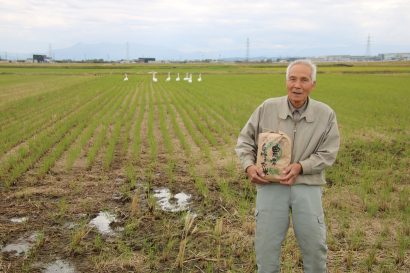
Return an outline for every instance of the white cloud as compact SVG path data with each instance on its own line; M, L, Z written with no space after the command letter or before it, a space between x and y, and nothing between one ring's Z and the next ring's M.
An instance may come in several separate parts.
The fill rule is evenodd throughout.
M113 0L63 0L59 1L47 0L0 0L0 33L2 40L0 51L25 50L29 47L52 43L57 46L65 47L80 42L94 43L103 42L142 42L184 49L188 51L234 50L244 49L247 36L251 39L251 52L255 53L259 50L271 51L273 56L279 50L296 47L305 48L308 53L310 48L327 48L331 51L344 50L349 53L361 46L365 47L367 35L371 35L375 49L394 51L397 45L403 46L410 45L410 38L405 27L410 25L410 2L406 0L350 0L339 2L328 0L314 0L310 1L296 0L284 1L274 0L270 1L258 0L208 0L200 1L178 0L155 0L149 1Z

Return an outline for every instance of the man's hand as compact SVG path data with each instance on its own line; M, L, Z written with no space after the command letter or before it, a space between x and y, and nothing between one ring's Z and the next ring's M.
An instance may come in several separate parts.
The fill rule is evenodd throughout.
M292 163L284 169L283 173L280 179L279 179L281 184L290 185L292 185L295 181L298 176L301 172L302 171L302 167L300 163Z
M271 183L271 182L263 178L265 175L262 170L257 168L255 165L250 165L246 170L248 177L251 181L252 183L259 184L266 184Z

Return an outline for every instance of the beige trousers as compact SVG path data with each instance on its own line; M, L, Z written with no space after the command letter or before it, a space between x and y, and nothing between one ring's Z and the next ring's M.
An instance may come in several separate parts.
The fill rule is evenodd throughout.
M322 190L321 186L301 185L303 184L290 186L273 183L268 185L257 185L256 212L255 210L256 226L255 246L256 254L256 260L258 268L258 273L267 273L280 272L280 267L281 245L286 236L291 214L294 231L302 254L304 273L326 273L327 250L326 239L326 230L321 198Z

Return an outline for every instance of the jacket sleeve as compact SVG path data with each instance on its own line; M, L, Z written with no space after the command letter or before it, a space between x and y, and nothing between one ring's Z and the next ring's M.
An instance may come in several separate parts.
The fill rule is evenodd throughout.
M260 117L262 109L262 105L255 110L241 131L238 138L237 143L235 150L239 158L243 168L245 170L250 166L256 164L257 146L257 141L259 122Z
M319 141L314 153L308 158L299 162L302 166L303 170L303 175L313 174L317 174L324 170L327 167L331 166L335 162L336 158L340 145L340 137L335 112L334 114L333 110L329 116L328 124L326 129Z

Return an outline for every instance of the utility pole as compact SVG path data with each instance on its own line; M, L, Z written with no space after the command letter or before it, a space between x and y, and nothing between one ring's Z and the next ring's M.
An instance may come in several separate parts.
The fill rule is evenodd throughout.
M48 57L51 58L52 58L52 46L50 42L49 44L49 48Z

